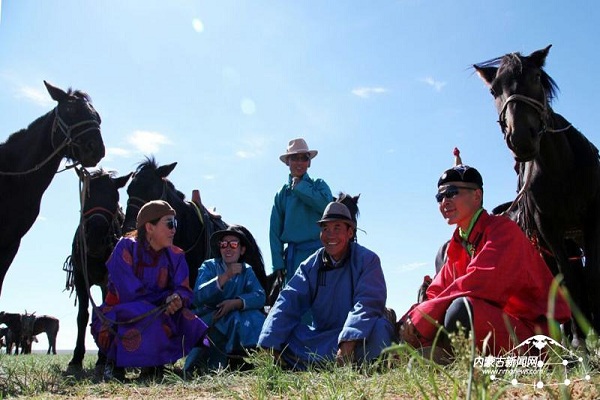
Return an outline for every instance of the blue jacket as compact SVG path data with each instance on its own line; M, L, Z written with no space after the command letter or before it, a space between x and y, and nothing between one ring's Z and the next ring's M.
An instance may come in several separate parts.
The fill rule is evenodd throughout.
M322 179L311 179L307 172L292 190L291 184L293 176L289 175L288 181L275 196L270 221L270 244L272 260L274 270L283 269L285 265L284 260L284 244L299 244L307 242L313 242L307 251L299 251L293 262L294 269L288 272L288 277L292 276L300 262L301 262L321 246L318 244L320 228L316 223L322 216L323 212L327 205L333 198L330 188Z

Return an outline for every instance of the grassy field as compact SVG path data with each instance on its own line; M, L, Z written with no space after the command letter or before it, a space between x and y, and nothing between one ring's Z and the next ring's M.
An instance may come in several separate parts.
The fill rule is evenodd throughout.
M70 398L75 399L112 399L117 398L140 399L158 398L197 399L470 399L600 399L600 381L596 359L587 356L585 362L568 370L559 365L534 376L519 376L516 386L508 380L493 380L482 369L472 368L473 360L468 351L459 352L456 360L451 366L441 367L421 358L410 348L399 346L389 353L387 359L375 365L359 367L336 367L332 365L302 373L285 371L273 363L269 355L265 353L254 354L248 358L255 367L248 371L219 371L203 376L184 377L181 370L181 361L169 368L161 379L139 379L137 370L128 370L126 382L96 382L93 376L95 355L86 356L83 375L77 378L64 374L71 354L52 356L41 354L11 356L0 354L0 398L24 397L38 399ZM534 387L542 379L545 383L543 387ZM568 385L564 384L566 375L570 380Z

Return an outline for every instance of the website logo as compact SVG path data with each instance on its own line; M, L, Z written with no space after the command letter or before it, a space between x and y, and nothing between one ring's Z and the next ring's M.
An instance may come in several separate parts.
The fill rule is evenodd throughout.
M544 335L535 335L525 340L511 350L498 356L492 356L476 357L474 361L474 367L480 370L493 381L506 382L514 386L525 385L541 389L546 386L572 385L575 381L590 381L589 369L582 357L569 350L553 339Z

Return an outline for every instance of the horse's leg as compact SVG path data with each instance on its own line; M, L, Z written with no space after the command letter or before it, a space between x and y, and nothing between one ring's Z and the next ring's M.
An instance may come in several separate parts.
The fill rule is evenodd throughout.
M600 282L600 214L588 220L589 225L585 231L584 246L585 266L584 270L585 278L585 288L589 298L590 305L591 323L596 333L600 333L600 292L598 289L598 282ZM593 208L599 210L600 205Z
M74 274L75 287L78 304L77 325L77 335L76 344L71 361L69 362L67 371L74 374L82 372L83 359L85 354L85 338L89 314L88 310L89 304L89 298L87 289L83 275L80 273L78 268L75 268Z
M549 260L548 264L550 269L554 266L563 276L562 284L566 287L574 303L581 309L586 307L586 300L583 292L580 288L581 284L577 278L577 270L571 267L565 242L562 236L562 232L558 232L551 227L542 223L539 219L537 222L542 239L541 246L546 245L551 253L554 255L554 260ZM572 345L577 347L580 343L580 338L576 337L577 329L569 329L572 327L568 327L565 331ZM569 324L574 324L573 315Z
M59 321L57 320L50 320L49 322L51 326L47 327L47 334L50 345L48 352L49 354L52 349L52 354L55 355L57 354L56 348L56 344L57 336L59 328Z

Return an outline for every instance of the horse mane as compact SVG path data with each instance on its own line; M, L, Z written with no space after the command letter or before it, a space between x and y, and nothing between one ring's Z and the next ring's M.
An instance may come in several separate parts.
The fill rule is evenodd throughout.
M92 179L107 175L113 179L116 175L116 171L112 170L111 171L105 170L101 167L97 169L89 172L90 176L90 179Z
M159 168L159 166L154 156L146 156L144 161L138 164L138 165L133 176L146 170L155 171ZM174 184L169 180L167 178L163 178L169 188L173 190L181 200L185 200L185 194L175 188Z
M497 77L501 74L506 73L517 76L521 75L524 68L538 68L531 63L529 57L523 55L519 52L514 52L476 64L478 68L494 67L498 69ZM543 66L539 68L540 72L540 80L545 92L549 105L559 92L559 87L552 77L544 70Z
M83 91L79 90L73 90L72 88L69 88L66 95L70 96L75 97L79 99L85 100L86 102L91 103L92 101L91 96L87 93Z

